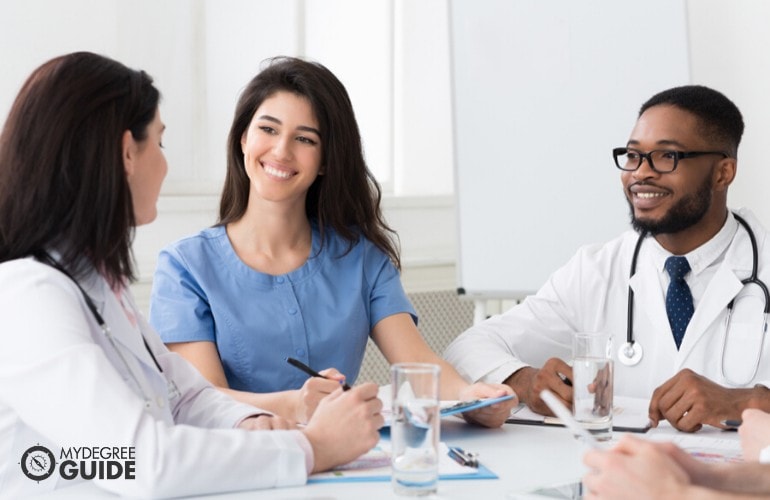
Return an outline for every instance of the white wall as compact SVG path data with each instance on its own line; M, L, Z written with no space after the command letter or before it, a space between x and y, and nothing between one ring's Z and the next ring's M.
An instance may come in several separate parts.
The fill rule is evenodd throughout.
M447 39L447 0L282 0L42 0L4 1L0 1L0 59L4 73L0 81L0 120L4 118L22 82L33 69L52 56L75 50L91 50L109 55L152 74L165 96L161 110L169 127L164 141L171 169L159 205L159 220L138 232L135 246L143 279L137 287L141 299L145 295L157 251L168 242L213 222L224 172L224 144L236 97L264 58L279 54L316 56L338 74L350 91L363 133L369 163L390 193L384 201L386 216L401 235L405 267L404 282L408 290L455 287L455 239ZM751 206L770 225L770 204L764 198L764 186L770 185L770 171L764 163L763 147L770 133L770 60L766 55L770 46L770 3L763 0L688 0L689 31L692 81L720 88L740 106L746 118L747 129L740 156L739 175L731 194L731 204ZM635 27L635 36L655 36L654 26ZM632 69L636 59L632 53L624 63ZM646 65L634 71L654 71L654 66ZM506 214L489 214L503 221ZM629 116L628 132L633 124L633 116Z
M458 285L472 297L507 296L521 299L539 289L553 271L565 263L581 245L608 240L628 228L628 209L611 156L612 148L626 143L630 126L640 103L661 89L689 83L685 0L646 0L644 12L634 3L615 0L591 0L592 10L573 0L479 0L475 2L453 2L450 9L456 190L458 216ZM629 36L629 23L616 21L632 18L635 26L656 26L655 36ZM516 219L506 223L489 214L505 214Z
M738 105L743 114L746 128L739 152L739 164L737 176L729 193L729 204L733 207L748 206L757 214L766 227L770 227L770 201L767 194L770 183L770 171L767 152L770 141L770 46L770 2L763 0L689 0L689 34L691 46L691 73L693 82L713 87L723 92Z

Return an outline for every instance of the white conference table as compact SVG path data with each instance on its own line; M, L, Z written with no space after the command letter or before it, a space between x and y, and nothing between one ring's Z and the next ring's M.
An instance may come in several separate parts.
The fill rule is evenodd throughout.
M456 418L445 418L442 422L441 440L450 445L460 446L469 451L479 452L479 461L497 474L500 479L458 480L440 480L437 494L425 498L438 499L513 499L515 495L541 487L566 483L579 479L585 471L581 459L586 446L572 437L571 433L563 427L508 424L499 429L486 429L466 424ZM234 500L257 499L304 500L355 500L404 499L393 493L389 482L347 482L343 483L320 483L288 488L248 491L198 497ZM101 491L88 481L37 498L47 498L79 500L114 498L111 494ZM708 427L690 436L733 441L737 450L739 442L737 433ZM660 427L636 436L658 439L667 438L681 438L685 436L665 424ZM622 434L616 433L613 441Z

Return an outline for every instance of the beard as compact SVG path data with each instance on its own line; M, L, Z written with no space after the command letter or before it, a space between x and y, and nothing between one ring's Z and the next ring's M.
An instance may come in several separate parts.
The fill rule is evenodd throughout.
M677 233L691 227L700 221L708 211L712 201L713 178L709 175L694 193L681 199L658 221L636 218L632 201L626 197L630 208L631 226L639 233L646 232L652 235Z

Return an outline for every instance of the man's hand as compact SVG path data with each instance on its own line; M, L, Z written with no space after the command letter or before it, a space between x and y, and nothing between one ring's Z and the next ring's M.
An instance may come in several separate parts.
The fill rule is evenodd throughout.
M613 398L613 374L611 364L608 363L598 371L594 380L588 387L588 392L594 395L594 406L593 411L596 416L608 416L611 414Z
M727 419L739 419L743 409L751 406L756 394L756 389L730 389L723 387L685 368L655 390L650 403L649 416L654 426L664 419L669 421L673 427L681 431L690 432L699 431L704 423L720 428L725 428L720 422Z
M572 380L572 368L565 362L558 358L550 358L540 370L530 367L521 368L505 381L506 385L511 386L520 399L534 411L544 415L553 415L545 403L538 396L543 389L548 389L568 408L572 406L573 392L571 385L566 383L560 375L564 376L568 380Z

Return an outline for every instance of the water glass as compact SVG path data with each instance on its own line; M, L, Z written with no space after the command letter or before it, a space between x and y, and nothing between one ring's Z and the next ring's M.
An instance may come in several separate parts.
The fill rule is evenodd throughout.
M398 363L391 367L392 412L391 435L392 487L398 495L416 496L428 495L437 492L440 431L439 379L440 367L434 364L419 363Z
M599 441L612 439L613 404L613 362L611 354L612 346L612 335L602 332L581 333L574 333L573 340L573 412L576 420Z

